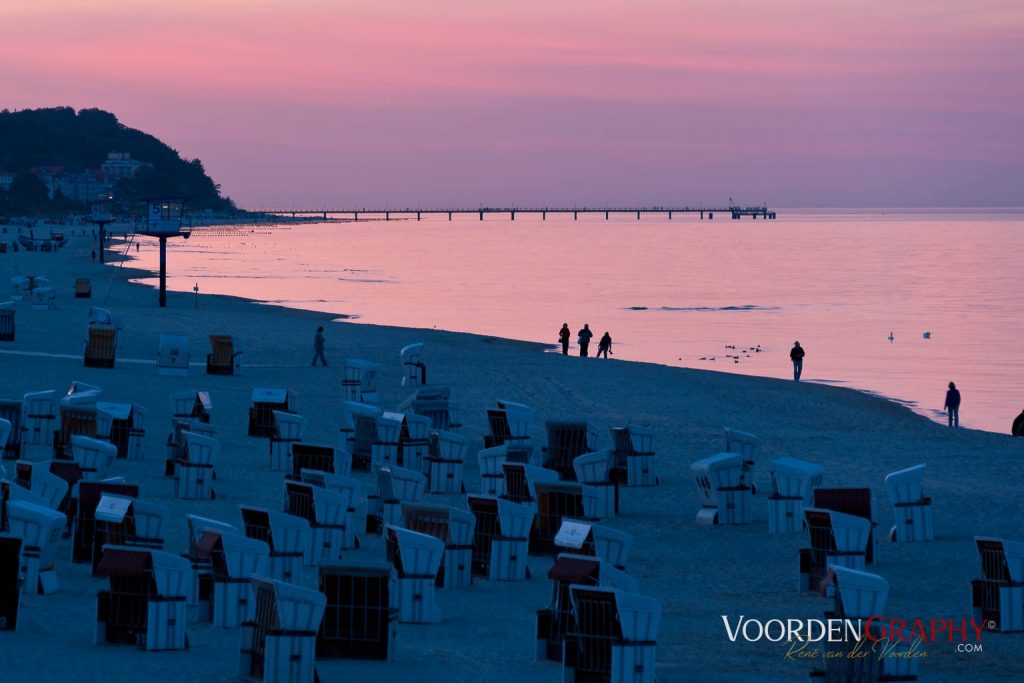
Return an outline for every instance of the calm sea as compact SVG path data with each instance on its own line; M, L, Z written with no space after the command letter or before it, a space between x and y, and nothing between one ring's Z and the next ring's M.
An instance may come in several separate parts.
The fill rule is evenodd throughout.
M846 386L885 395L935 419L941 411L947 382L954 380L963 393L962 424L1004 433L1024 406L1024 269L1024 211L781 211L778 220L667 218L541 217L428 219L314 224L230 236L200 233L170 244L170 288L242 296L282 305L350 315L358 322L464 331L555 344L560 324L568 322L573 334L587 322L598 337L607 330L614 340L613 358L791 379L788 351L796 339L807 349L803 379ZM157 268L156 244L142 240L141 267Z

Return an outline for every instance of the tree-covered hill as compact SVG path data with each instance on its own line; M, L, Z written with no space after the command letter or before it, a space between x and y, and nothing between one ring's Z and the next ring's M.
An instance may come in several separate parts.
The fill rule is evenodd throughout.
M84 109L77 112L69 107L0 112L0 171L15 175L15 181L9 192L0 191L0 214L47 213L75 208L82 203L58 193L53 197L40 200L38 188L29 176L34 168L63 167L63 173L73 174L101 168L110 152L129 153L131 158L145 164L133 176L116 181L112 188L117 202L127 204L147 197L162 196L188 197L188 206L193 209L231 210L234 206L229 199L220 197L219 187L206 173L200 160L185 160L174 150L152 135L125 126L111 113L97 109Z

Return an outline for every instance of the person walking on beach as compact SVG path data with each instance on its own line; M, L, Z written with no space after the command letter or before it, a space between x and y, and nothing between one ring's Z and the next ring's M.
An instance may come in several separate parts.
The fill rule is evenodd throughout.
M567 323L564 323L559 333L559 341L561 345L563 355L568 355L568 350L571 336L571 332Z
M948 410L948 423L950 427L959 427L958 417L958 413L961 402L961 396L954 382L950 381L948 385L948 390L946 394L944 409Z
M609 353L611 353L612 339L607 331L606 331L600 340L596 357L600 358L603 354L605 359L607 359Z
M795 341L793 347L790 352L790 357L793 364L794 374L794 381L799 381L802 373L802 365L805 354L805 350L801 346L799 341Z
M325 329L321 326L317 328L314 339L314 356L312 362L312 366L316 367L318 358L321 361L324 367L329 366L324 356L324 348L325 338L323 333Z
M589 324L585 324L583 328L578 333L578 342L580 349L580 357L588 357L588 349L590 341L593 335L589 328Z

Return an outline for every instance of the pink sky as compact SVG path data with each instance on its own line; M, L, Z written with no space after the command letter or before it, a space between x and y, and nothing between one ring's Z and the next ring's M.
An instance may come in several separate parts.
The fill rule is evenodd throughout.
M19 108L65 105L110 109L127 125L158 135L187 157L199 157L226 192L244 207L699 203L766 202L774 206L1024 205L1024 5L1020 1L654 0L373 0L5 0L0 6L0 107Z

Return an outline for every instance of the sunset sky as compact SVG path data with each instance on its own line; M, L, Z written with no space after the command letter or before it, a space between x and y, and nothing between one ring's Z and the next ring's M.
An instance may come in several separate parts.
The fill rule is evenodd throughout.
M1019 0L840 1L832 0L248 0L1 0L0 5L0 106L15 109L65 105L108 109L125 124L157 135L189 158L199 157L227 194L244 207L589 204L767 202L773 206L962 206L1024 205L1024 4Z

